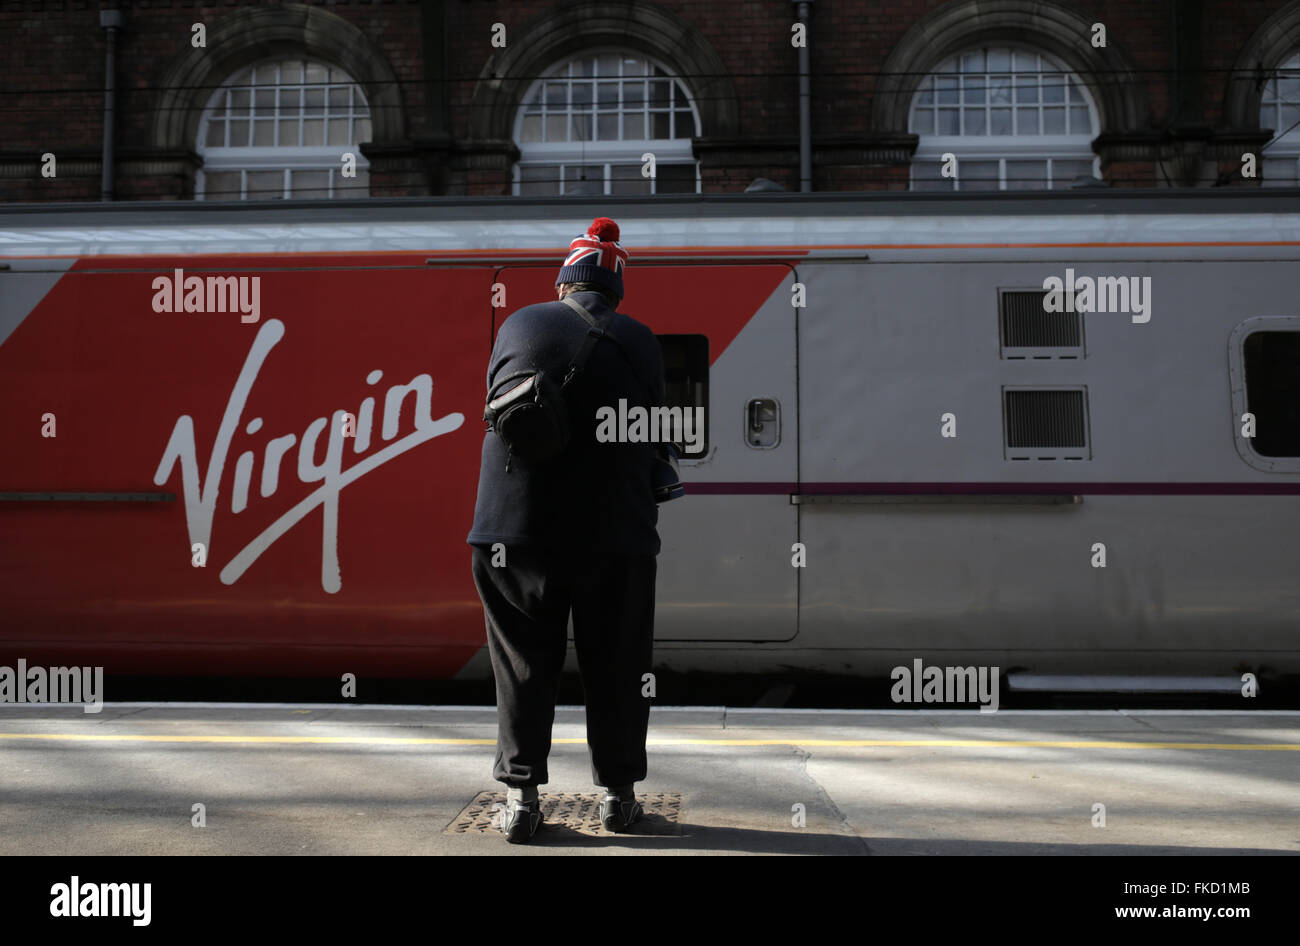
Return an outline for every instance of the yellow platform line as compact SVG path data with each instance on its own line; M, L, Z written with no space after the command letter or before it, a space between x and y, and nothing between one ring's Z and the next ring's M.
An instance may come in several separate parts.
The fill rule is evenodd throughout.
M647 744L658 746L795 746L869 748L1060 748L1083 749L1164 749L1254 751L1300 751L1300 744L1092 741L1064 740L967 740L957 739L857 740L808 739L793 737L782 739L764 739L650 738ZM223 744L405 745L496 746L496 739L476 738L342 736L168 735L57 733L0 733L0 740L84 742ZM556 744L586 745L585 738L558 738L551 741Z

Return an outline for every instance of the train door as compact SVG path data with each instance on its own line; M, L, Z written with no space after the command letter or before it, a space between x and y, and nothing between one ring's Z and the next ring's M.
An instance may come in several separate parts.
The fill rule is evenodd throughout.
M687 496L660 506L659 531L662 543L657 575L656 639L660 641L784 641L795 637L798 600L797 569L792 566L792 546L797 540L797 511L789 499L798 478L796 356L796 309L791 306L792 271L789 266L728 261L701 265L675 265L642 256L634 260L626 278L627 295L618 309L652 328L663 347L667 404L685 409L703 408L704 430L682 451L681 472ZM505 287L507 304L496 312L497 321L526 304L554 299L554 265L505 267L495 278Z

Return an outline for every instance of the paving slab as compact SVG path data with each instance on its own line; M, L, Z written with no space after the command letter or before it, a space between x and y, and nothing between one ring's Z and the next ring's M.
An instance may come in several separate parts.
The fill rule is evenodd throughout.
M676 828L616 836L555 824L544 827L530 845L508 845L498 833L447 831L478 795L502 788L490 778L497 728L494 708L254 704L106 704L98 715L67 706L0 706L0 854L449 854L522 856L604 854L1296 854L1300 846L1300 714L1148 711L838 712L656 707L650 723L650 776L637 791L675 800ZM593 793L582 707L558 708L547 792L581 797Z

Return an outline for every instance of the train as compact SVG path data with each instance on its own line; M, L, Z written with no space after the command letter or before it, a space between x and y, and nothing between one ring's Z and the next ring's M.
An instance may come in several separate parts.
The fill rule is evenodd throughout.
M704 409L704 437L679 459L685 497L660 506L655 665L667 672L868 679L917 661L1059 677L1295 675L1300 664L1300 192L1292 189L1078 190L1046 192L666 195L657 197L410 198L355 201L0 205L0 661L98 666L113 674L490 679L483 620L465 542L475 505L487 365L496 328L514 309L550 298L568 244L596 215L616 219L630 255L621 310L651 327L662 344L669 404Z

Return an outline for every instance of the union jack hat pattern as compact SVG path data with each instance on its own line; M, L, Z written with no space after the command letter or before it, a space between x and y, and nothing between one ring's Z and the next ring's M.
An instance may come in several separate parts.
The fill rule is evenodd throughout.
M568 254L558 274L556 283L592 282L606 287L622 299L624 294L623 275L629 255L618 241L620 233L618 225L609 218L597 217L585 233L572 240Z

